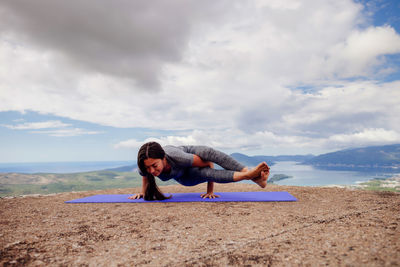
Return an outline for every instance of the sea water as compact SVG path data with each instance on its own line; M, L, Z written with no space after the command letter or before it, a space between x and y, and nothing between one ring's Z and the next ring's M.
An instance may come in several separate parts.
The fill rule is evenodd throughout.
M274 174L284 174L292 177L290 178L274 182L275 184L284 185L307 186L315 186L338 185L353 185L361 182L365 182L374 179L387 179L397 174L395 173L388 173L377 171L370 171L366 172L352 171L330 170L321 170L309 165L304 165L291 161L281 161L271 166L270 177L273 177Z
M131 161L95 161L93 162L50 162L28 163L0 163L0 173L8 173L12 172L19 173L72 173L94 171L114 168L131 165L135 163Z
M284 180L276 181L275 184L284 185L307 186L345 185L353 185L361 182L365 182L374 179L387 179L397 174L395 173L388 173L376 171L365 172L353 171L327 170L321 170L309 165L304 165L291 161L281 161L271 166L270 177L273 177L274 174L284 174L292 177ZM80 172L95 171L133 165L132 161L97 161L93 162L61 162L39 163L0 163L0 173L14 172L19 173L73 173ZM249 181L242 181L246 183L254 183Z

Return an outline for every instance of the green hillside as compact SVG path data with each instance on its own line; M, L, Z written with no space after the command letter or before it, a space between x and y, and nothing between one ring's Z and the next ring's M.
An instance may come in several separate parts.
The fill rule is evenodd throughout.
M136 172L99 171L95 171L93 172L87 172L67 174L42 173L32 174L10 173L0 173L0 197L33 194L49 194L53 193L77 191L98 190L117 188L123 188L140 187L142 183L142 177ZM158 183L164 185L176 183L172 181L160 182Z

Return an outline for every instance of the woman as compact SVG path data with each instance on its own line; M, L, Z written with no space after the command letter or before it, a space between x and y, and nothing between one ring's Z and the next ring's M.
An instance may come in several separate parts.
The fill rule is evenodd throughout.
M128 197L131 199L139 199L143 197L146 200L163 200L171 197L167 197L162 194L156 184L154 176L158 177L163 181L174 179L179 183L186 186L193 186L204 182L208 182L207 189L207 193L200 196L203 198L212 198L219 197L213 193L214 186L214 182L221 183L225 183L236 182L244 180L251 180L258 184L262 189L266 186L269 173L269 166L264 162L260 163L258 166L250 170L240 163L231 157L221 152L209 147L203 146L179 146L181 147L169 146L161 147L161 145L155 142L150 142L145 144L139 149L137 161L140 173L143 181L141 193ZM225 169L219 170L213 169L214 163Z

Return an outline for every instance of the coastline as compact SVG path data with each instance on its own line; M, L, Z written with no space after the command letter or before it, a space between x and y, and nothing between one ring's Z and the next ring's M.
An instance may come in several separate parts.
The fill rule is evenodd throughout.
M82 184L82 173L76 174L80 180L76 187L79 190L67 190L75 186L70 182L66 183L65 177L72 174L34 174L30 175L24 174L8 173L4 174L0 173L0 198L9 198L33 196L49 196L64 193L70 193L89 192L98 190L119 189L138 187L141 185L141 181L137 179L136 175L132 173L111 172L107 172L109 176L114 178L114 182L106 181L103 185L104 180L90 181L86 185ZM400 192L400 174L396 174L395 176L382 179L373 179L356 183L351 185L332 184L315 186L293 185L291 186L310 187L332 187L354 189L378 191L383 191ZM21 176L23 181L30 179L34 181L32 184L25 183L17 184L10 184L4 183L5 178L9 180L9 178ZM276 183L280 181L293 178L291 176L280 174L274 174L272 181L267 187L273 185L283 186ZM16 192L25 192L25 193L3 194L7 190L7 186L11 186L15 188ZM98 172L88 172L83 174L88 176L93 180L94 176L98 177ZM177 184L175 181L160 183L160 186L165 186ZM52 192L46 193L47 188L50 188L55 185L56 192ZM239 184L244 184L253 185L252 181L243 181ZM62 180L57 180L60 176ZM35 188L40 190L35 192ZM274 176L278 179L273 180ZM41 190L46 187L45 191ZM23 189L18 189L19 186Z
M357 188L369 190L374 190L387 191L400 192L400 175L398 174L390 178L382 179L373 179L367 182L362 182L355 184L357 185L350 186L350 188L355 187L353 188Z
M0 197L11 196L39 194L50 194L63 192L97 190L103 190L115 188L129 188L141 186L141 178L138 173L132 170L132 165L129 169L124 167L106 170L82 172L76 173L0 173ZM398 179L390 180L399 174L378 173L372 172L363 173L337 170L322 170L316 169L309 165L303 165L298 162L292 161L280 161L271 167L270 184L294 186L341 187L375 190L400 191ZM157 184L161 186L178 183L171 180L166 182L160 182ZM86 162L87 165L92 163L101 164L111 162ZM254 184L250 181L242 181L241 183ZM75 165L70 162L70 166Z
M396 174L395 176L387 178L381 179L372 179L367 181L357 182L356 184L350 185L340 185L334 184L322 186L323 187L328 187L326 188L333 187L342 188L363 190L378 191L400 192L400 175Z

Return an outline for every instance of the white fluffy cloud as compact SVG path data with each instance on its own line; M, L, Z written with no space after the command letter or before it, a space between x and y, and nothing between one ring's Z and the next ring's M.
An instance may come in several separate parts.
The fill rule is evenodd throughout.
M238 130L213 131L201 130L195 130L186 135L176 136L165 136L148 138L144 140L129 139L129 140L122 141L115 145L115 148L125 148L137 150L143 143L153 141L160 143L162 145L173 145L177 146L186 145L205 145L225 150L230 150L235 151L239 150L243 151L258 150L263 148L270 147L277 143L281 145L293 145L300 138L283 136L277 136L270 132L257 132L253 134L247 134Z
M375 67L381 69L385 59L380 56L384 55L400 53L400 37L390 26L385 26L383 27L370 27L362 31L356 30L349 35L345 41L331 48L330 57L326 63L327 70L332 71L332 70L344 77L366 76L370 75L374 76Z
M392 130L378 129L364 129L362 132L358 132L350 134L340 134L334 135L329 138L329 141L340 143L342 145L349 145L358 144L362 145L369 144L383 144L387 143L387 144L400 142L400 133Z
M43 129L54 128L67 127L71 125L69 124L67 124L60 121L45 121L41 122L27 122L15 125L1 125L10 129L22 130Z
M400 35L389 25L378 27L369 25L362 5L349 0L329 1L296 0L282 1L179 1L135 3L122 0L99 4L92 1L74 1L70 2L41 0L33 4L28 1L6 0L0 6L0 62L8 62L0 65L0 111L33 111L120 128L136 127L157 130L184 130L186 134L156 138L166 143L179 144L208 144L222 148L254 150L277 147L331 147L334 142L338 146L358 143L398 142L399 124L396 116L399 112L399 82L381 82L382 75L395 71L398 66L388 65L385 56L400 53ZM143 140L134 139L120 142L116 147L137 147ZM347 78L362 78L360 82L347 82Z
M18 124L14 125L6 124L0 125L9 129L16 130L32 130L31 133L38 134L43 134L51 136L60 137L67 137L85 135L90 135L102 133L97 131L89 131L84 129L71 127L73 124L69 124L56 120L51 120L53 121L31 122L25 122Z
M30 133L37 134L43 134L56 137L68 137L86 135L92 135L99 134L102 132L94 131L89 131L84 129L78 128L68 128L66 129L59 129L49 130L33 131Z

